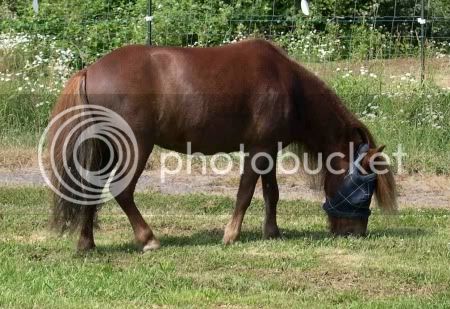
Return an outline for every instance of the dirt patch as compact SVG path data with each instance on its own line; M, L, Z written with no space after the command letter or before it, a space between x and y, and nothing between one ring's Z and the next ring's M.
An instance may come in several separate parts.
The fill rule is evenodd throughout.
M5 238L0 237L0 241L1 240L6 242L11 240L22 243L31 244L40 243L45 241L51 237L51 234L47 231L43 230L41 231L36 231L29 235L10 235L9 237L5 235L4 234Z
M247 278L271 285L272 289L296 291L319 293L330 293L359 291L364 297L380 298L393 297L401 293L404 295L421 295L425 297L429 297L435 293L445 290L445 287L438 285L419 285L407 282L399 282L394 277L386 278L386 274L364 270L335 263L331 264L326 261L319 267L314 267L310 269L300 269L295 267L271 268L251 268L240 266L230 268L228 272L239 273L245 273ZM215 287L219 289L226 288L230 277L230 273L222 273L218 274L217 270L209 271L195 272L191 271L183 274L183 277L187 277L191 279L200 286L205 285Z
M0 168L9 169L21 169L37 167L38 165L38 161L37 156L36 149L29 147L11 147L0 147Z
M234 197L237 192L239 173L235 172L225 176L212 174L204 175L198 174L190 175L183 173L176 175L167 175L165 181L161 183L160 170L144 171L137 185L137 191L154 191L167 194L183 194L198 193L224 195ZM396 176L398 186L400 207L446 208L450 209L450 176L415 175ZM298 175L279 175L280 198L288 200L302 199L320 202L324 199L322 192L314 189L312 184L306 179ZM0 168L0 185L43 186L45 182L38 169L34 168L9 170ZM259 182L254 196L262 198L261 184Z
M450 177L446 176L411 175L406 176L398 176L396 180L398 185L399 199L401 205L411 204L412 205L422 207L439 207L450 208Z
M371 257L363 256L365 255L360 255L354 252L350 253L340 249L336 249L332 250L326 249L328 250L322 250L318 252L323 255L323 259L329 264L334 264L338 261L340 266L352 267L356 268L361 267L364 261L366 262Z

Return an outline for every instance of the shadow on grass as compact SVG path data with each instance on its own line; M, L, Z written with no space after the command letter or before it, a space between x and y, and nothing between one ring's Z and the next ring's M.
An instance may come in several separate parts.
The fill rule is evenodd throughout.
M163 235L159 237L163 248L172 247L207 246L222 245L223 229L210 229L198 231L190 235ZM362 238L373 239L377 239L385 237L402 238L413 238L422 236L428 233L425 229L409 227L400 227L396 228L376 229L369 230L368 236ZM306 239L310 241L320 241L326 239L335 238L326 230L304 230L282 229L282 240L299 240ZM124 253L134 254L137 252L141 252L141 248L133 242L125 242L127 243L104 245L100 245L93 251L99 254ZM258 230L253 230L249 231L242 231L239 242L243 243L249 243L262 240L262 233ZM78 253L82 256L90 253Z
M205 230L197 232L191 235L186 235L182 236L172 235L164 236L160 239L163 246L183 247L188 246L196 246L215 245L222 244L223 230L215 229L210 230ZM398 227L400 228L389 228L384 230L378 229L370 231L365 238L375 239L384 237L405 238L412 238L422 236L427 233L424 229L408 228ZM326 230L319 231L315 230L304 230L282 229L282 240L288 240L305 239L318 241L335 237ZM245 243L263 240L261 231L242 231L239 242Z
M94 251L90 251L96 254L104 255L105 254L117 253L134 254L138 252L142 252L141 248L139 246L132 242L127 242L123 243L102 245L97 245ZM90 254L90 252L83 253L83 252L76 253L82 256Z

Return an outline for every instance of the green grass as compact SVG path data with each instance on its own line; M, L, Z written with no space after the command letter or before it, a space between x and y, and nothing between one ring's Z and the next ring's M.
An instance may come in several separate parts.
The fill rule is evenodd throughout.
M233 200L225 197L202 195L168 196L155 193L138 193L137 204L161 240L163 246L159 251L142 254L132 242L132 233L128 222L115 203L108 203L100 213L101 229L96 232L97 250L83 256L74 252L74 237L58 237L47 231L48 194L43 188L3 188L0 193L0 307L133 307L168 306L206 307L217 306L244 307L275 307L286 308L303 306L316 307L389 307L420 308L425 306L450 307L450 211L433 209L404 209L395 217L384 217L376 211L369 221L369 235L365 238L333 238L326 231L326 221L319 204L300 201L281 201L279 207L279 223L284 236L283 240L263 241L260 236L263 206L261 200L255 200L245 219L241 242L227 247L221 244L222 230L233 207Z

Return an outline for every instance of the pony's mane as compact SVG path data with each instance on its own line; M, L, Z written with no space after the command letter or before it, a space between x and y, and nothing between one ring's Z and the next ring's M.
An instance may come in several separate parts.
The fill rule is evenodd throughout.
M323 114L327 111L326 119L333 119L333 123L328 125L328 123L317 129L319 130L330 127L330 133L336 135L340 134L341 140L341 144L347 144L353 142L356 147L362 143L368 143L370 148L376 148L376 142L373 136L367 127L352 113L348 109L342 101L332 89L315 75L296 62L291 60L298 68L298 75L299 91L305 91L305 94L299 94L304 101L302 113L307 110L311 113ZM387 173L377 175L377 183L375 193L377 203L380 208L388 212L394 212L397 208L395 182L391 168L386 164ZM317 153L322 151L310 141L305 142L300 140L290 146L291 150L302 156L306 153L308 156L309 169L315 169L318 165L318 157ZM326 169L322 168L322 172L312 177L308 177L314 187L324 187L326 175ZM325 164L326 154L324 154L322 163ZM309 103L306 97L313 97ZM307 115L306 119L312 116L313 120L315 115ZM383 157L378 160L386 162ZM319 105L315 107L306 106L309 105ZM314 88L313 92L310 88Z

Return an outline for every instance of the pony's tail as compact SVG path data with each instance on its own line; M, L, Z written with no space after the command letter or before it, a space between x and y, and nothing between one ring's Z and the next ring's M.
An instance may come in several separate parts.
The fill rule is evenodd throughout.
M80 225L89 207L98 207L76 202L82 200L83 187L84 179L76 169L74 159L75 143L83 130L76 128L83 119L77 116L82 112L75 108L80 105L88 104L85 87L86 79L86 70L81 70L68 81L52 112L52 124L49 130L48 136L49 154L49 161L53 163L50 169L50 180L53 187L53 204L51 220L51 227L61 233L68 231L72 232ZM96 153L96 143L86 140L81 146L77 148L75 156L84 166L87 170L91 170L95 161L92 155Z
M377 174L377 180L375 192L377 203L380 208L387 213L396 213L397 209L397 193L396 186L393 174L391 168L387 165L388 172L383 174Z

